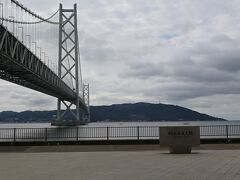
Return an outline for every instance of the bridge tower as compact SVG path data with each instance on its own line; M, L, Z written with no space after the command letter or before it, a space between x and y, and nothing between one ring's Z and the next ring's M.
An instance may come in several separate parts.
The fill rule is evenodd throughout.
M90 122L90 99L89 88L89 84L84 84L83 87L83 99L86 104L88 108L88 114L83 114L83 118L84 122Z
M82 81L80 64L79 47L78 41L77 20L77 6L75 3L73 9L63 9L60 3L59 16L59 45L58 76L64 81L70 83L73 89L76 93L76 97L75 101L69 102L58 98L57 107L57 120L51 124L53 125L62 126L73 125L71 126L84 124L89 121L90 114L89 113L89 85L82 85ZM84 113L80 111L79 102L83 100L88 108L88 113ZM65 119L64 117L66 114L71 115L72 119Z

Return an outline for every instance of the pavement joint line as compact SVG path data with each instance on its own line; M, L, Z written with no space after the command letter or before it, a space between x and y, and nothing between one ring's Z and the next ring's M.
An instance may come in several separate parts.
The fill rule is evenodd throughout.
M92 152L109 151L107 152L114 151L168 151L168 148L164 148L157 144L152 144L150 145L60 145L40 146L0 146L0 153L7 152L26 152L24 153L33 152ZM192 154L197 154L199 150L240 150L240 144L204 144L199 147L194 147L192 151Z

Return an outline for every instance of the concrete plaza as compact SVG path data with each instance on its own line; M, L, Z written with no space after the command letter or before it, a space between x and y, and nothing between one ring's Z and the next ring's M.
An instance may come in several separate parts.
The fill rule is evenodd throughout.
M192 154L180 155L176 155L168 154L168 150L159 148L159 145L151 145L139 146L135 145L133 146L83 146L68 146L18 147L13 151L14 147L0 147L0 179L3 180L87 180L166 180L190 180L194 179L198 180L203 179L209 180L213 179L220 180L240 180L240 150L238 145L225 145L207 145L197 149L194 149Z

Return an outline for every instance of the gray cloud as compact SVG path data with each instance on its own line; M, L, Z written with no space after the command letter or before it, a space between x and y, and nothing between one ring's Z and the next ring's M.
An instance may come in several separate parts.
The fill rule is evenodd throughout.
M78 21L82 68L84 81L90 83L91 91L91 103L95 105L104 104L144 101L149 102L158 102L178 104L217 116L234 119L240 116L238 112L240 93L239 77L240 73L240 24L236 23L240 20L239 1L211 0L188 0L184 1L174 0L170 1L160 0L87 0L62 1L64 7L71 8L73 3L78 2ZM0 110L51 109L55 109L55 99L41 94L0 80L1 105ZM46 17L53 13L58 7L58 0L49 1L41 0L23 0L20 2ZM47 49L54 49L50 43L45 42ZM51 29L45 28L47 32Z

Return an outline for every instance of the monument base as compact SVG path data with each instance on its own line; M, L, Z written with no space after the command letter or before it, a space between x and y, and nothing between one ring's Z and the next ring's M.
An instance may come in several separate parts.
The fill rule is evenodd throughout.
M51 121L51 126L78 126L85 125L88 123L77 121L53 121L52 123Z
M172 154L190 154L191 152L192 147L190 146L170 146L169 148L169 152Z

